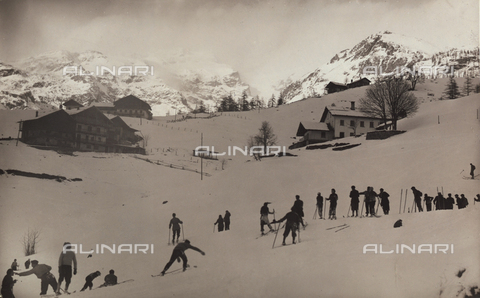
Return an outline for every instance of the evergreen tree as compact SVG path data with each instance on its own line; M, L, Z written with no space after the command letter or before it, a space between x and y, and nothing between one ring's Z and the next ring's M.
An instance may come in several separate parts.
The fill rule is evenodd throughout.
M458 85L453 77L450 77L449 84L448 82L447 87L444 93L449 99L454 99L459 97L460 95L459 89Z
M272 96L269 101L268 104L268 106L269 108L274 107L277 105L277 100L276 102L275 96L273 93Z
M284 103L283 95L281 94L280 94L277 102L277 106L283 105Z

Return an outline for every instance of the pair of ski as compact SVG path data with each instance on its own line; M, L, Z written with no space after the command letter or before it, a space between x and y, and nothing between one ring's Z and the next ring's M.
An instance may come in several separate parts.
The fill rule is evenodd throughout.
M347 228L351 226L350 225L344 224L337 226L328 228L325 230L329 230L336 229L335 232L338 232L339 231Z
M173 270L169 272L163 273L165 274L159 273L160 274L151 275L151 277L157 277L166 275L171 274L179 273L192 268L190 265L187 265L187 267L184 271L183 268L178 268L180 269ZM193 268L197 268L196 264L195 266L194 264Z

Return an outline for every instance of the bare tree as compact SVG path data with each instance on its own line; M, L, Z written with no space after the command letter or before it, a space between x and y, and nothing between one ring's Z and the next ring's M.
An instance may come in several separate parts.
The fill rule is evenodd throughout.
M36 248L39 241L40 232L36 229L32 230L28 229L28 231L24 234L23 241L23 247L25 256L27 256L32 255L36 253Z
M397 123L399 119L415 113L418 111L419 104L417 99L410 91L410 84L400 78L390 76L377 80L372 86L367 89L365 97L360 100L360 110L365 114L373 117L382 118L385 124L389 118L392 120L392 126L393 130L397 130Z
M268 121L263 121L261 127L259 128L259 132L257 135L253 136L253 141L251 137L250 140L252 140L255 145L259 146L263 146L264 151L263 151L265 155L267 152L267 148L268 146L272 146L276 144L277 138L273 131L273 129L269 123Z

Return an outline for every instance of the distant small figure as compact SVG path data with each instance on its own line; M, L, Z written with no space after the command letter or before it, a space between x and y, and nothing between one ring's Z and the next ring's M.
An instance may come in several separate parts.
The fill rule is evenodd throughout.
M175 236L176 234L177 238L176 242L178 243L180 234L181 227L180 229L180 224L184 224L183 223L179 218L177 218L175 213L172 214L172 218L170 221L169 225L169 229L171 228L173 233L172 244L175 244Z
M16 260L15 258L11 265L11 269L15 271L16 271L18 266L17 262L17 258Z
M449 210L453 210L455 202L454 198L453 198L451 193L450 192L445 200L445 209Z
M303 205L303 201L301 200L299 195L296 195L296 199L292 208L293 208L293 211L297 213L299 216L303 218L304 216Z
M105 276L104 281L103 287L105 286L109 286L116 285L117 283L117 277L114 273L114 271L112 268L109 272L109 274Z
M423 212L422 203L421 205L422 197L421 199L422 193L422 192L418 190L413 186L412 185L411 189L413 193L414 197L414 201L416 205L419 212Z
M31 270L19 273L15 273L20 276L27 276L33 274L37 275L37 278L41 279L41 291L40 295L46 295L48 290L48 286L50 285L55 293L57 289L57 282L55 276L50 272L52 268L51 266L44 264L39 264L37 260L31 260L32 269Z
M24 266L25 264L25 269L29 269L30 265L30 259L29 259L25 262Z
M470 171L471 179L474 179L475 175L474 176L474 172L476 168L471 162L470 164L471 169Z
M435 205L436 210L443 210L445 205L445 199L440 191L434 199L433 202Z
M317 209L318 211L319 219L322 219L323 211L323 201L324 199L320 192L317 193L316 202Z
M329 219L331 220L335 219L336 221L336 210L338 198L338 196L336 193L335 189L332 189L331 192L330 196L327 198L325 199L330 201L329 215Z
M474 201L480 202L480 194L477 194L475 199L474 197Z
M359 198L359 193L355 186L351 186L351 189L349 197L351 198L351 203L352 217L358 217Z
M188 263L187 265L188 260L185 253L185 250L190 249L192 249L202 254L202 255L206 255L203 251L198 248L191 245L189 240L187 238L184 242L177 244L173 250L171 257L169 261L165 266L161 273L162 277L174 262L175 260L179 259L179 258L183 260L183 271L185 271L188 265Z
M394 228L397 228L402 226L403 224L402 225L402 220L401 219L397 220L394 224Z
M270 214L274 214L274 212L270 212L268 206L269 202L265 202L260 211L261 216L260 219L261 230L262 236L264 233L264 225L267 225L269 228L272 233L274 230L271 225L269 221L268 215Z
M383 188L380 188L380 192L378 195L381 199L380 205L382 206L383 211L385 215L388 215L389 213L390 207L389 203L389 199L388 199L390 195L386 192L385 192Z
M294 213L294 208L292 207L290 212L289 212L282 218L278 220L275 220L271 223L278 223L282 222L286 220L285 228L283 236L283 240L282 245L286 245L285 241L291 230L292 234L292 244L295 244L296 234L296 232L299 228L300 222L304 228L306 226L305 225L301 217L295 212Z
M432 210L432 205L433 197L429 196L425 192L424 197L425 204L427 211L427 212Z
M220 232L224 230L224 223L223 219L221 215L220 214L217 220L214 224L215 225L216 225L218 224L217 229L218 227L218 232Z
M13 287L16 281L16 280L13 279L14 274L14 270L10 268L11 269L8 269L4 278L3 279L1 289L1 297L6 298L15 298L15 297L13 293Z
M224 216L225 231L226 231L230 229L230 220L231 214L227 209Z
M96 277L101 276L101 272L100 274L99 270L88 275L85 279L86 281L83 287L80 291L85 291L87 288L88 287L90 291L91 290L93 286L93 281Z

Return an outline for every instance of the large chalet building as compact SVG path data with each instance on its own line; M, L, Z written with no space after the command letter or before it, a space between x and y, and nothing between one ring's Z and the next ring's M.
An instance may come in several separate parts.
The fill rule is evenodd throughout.
M371 81L369 79L365 78L360 78L360 79L353 81L353 78L349 84L345 83L345 84L332 81L327 84L324 89L326 94L329 94L338 92L343 91L345 90L369 85Z
M145 153L145 149L136 145L137 142L141 140L140 136L135 135L136 130L129 127L120 117L116 116L108 117L95 107L82 108L78 107L77 108L68 110L59 110L38 118L22 121L20 122L21 141L27 144L41 147L52 148L58 148L76 151L110 152L123 153Z
M136 117L141 118L152 119L152 114L150 105L144 101L132 95L130 95L113 102L115 112L113 112L117 115L131 117Z

